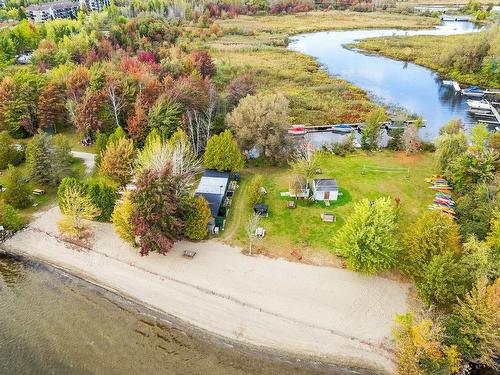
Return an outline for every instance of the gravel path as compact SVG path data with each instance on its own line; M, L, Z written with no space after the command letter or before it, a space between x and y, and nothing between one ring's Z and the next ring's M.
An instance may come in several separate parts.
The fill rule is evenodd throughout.
M94 223L95 235L91 250L76 249L57 238L56 221L61 217L58 208L53 208L34 221L27 230L20 232L1 246L6 250L48 262L158 310L171 314L209 332L246 343L301 355L315 355L324 360L374 369L381 373L391 373L394 369L393 355L389 349L391 329L394 315L407 310L407 285L381 278L361 275L345 270L327 267L318 267L262 257L243 256L239 250L215 241L197 243L183 242L177 244L172 252L164 256L155 254L141 258L137 252L119 239L110 224ZM192 249L198 252L192 260L182 257L182 251Z

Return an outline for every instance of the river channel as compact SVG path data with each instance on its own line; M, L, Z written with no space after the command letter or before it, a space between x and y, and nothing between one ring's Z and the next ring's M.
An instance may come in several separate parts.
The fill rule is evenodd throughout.
M345 45L367 38L397 35L449 35L475 32L479 30L475 24L468 22L445 22L433 29L415 30L380 29L370 30L332 31L319 32L297 35L290 39L289 49L314 57L327 70L330 75L346 80L363 89L376 101L390 107L404 109L407 113L421 116L426 120L426 125L422 132L423 137L430 140L436 136L441 126L453 118L461 118L468 127L475 122L474 118L468 114L465 96L455 93L453 86L445 85L437 73L427 68L411 63L396 60L377 55L363 53L358 50L346 48ZM325 140L336 136L323 133L313 136Z

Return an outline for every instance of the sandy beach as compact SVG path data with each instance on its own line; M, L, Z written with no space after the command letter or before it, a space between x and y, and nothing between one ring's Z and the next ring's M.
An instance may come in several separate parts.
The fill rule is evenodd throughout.
M324 361L371 369L379 373L392 373L395 367L390 338L394 315L407 311L408 285L378 277L366 276L336 268L311 266L263 257L249 257L242 254L240 249L230 247L217 241L208 241L199 243L181 242L166 256L155 254L141 258L135 249L123 242L115 233L111 224L93 223L95 234L91 250L76 248L58 238L56 222L60 217L59 209L55 207L43 213L28 227L3 244L2 248L10 252L49 263L159 311L169 314L206 331L240 342L300 356L315 356ZM197 254L192 260L181 257L185 249L197 250Z

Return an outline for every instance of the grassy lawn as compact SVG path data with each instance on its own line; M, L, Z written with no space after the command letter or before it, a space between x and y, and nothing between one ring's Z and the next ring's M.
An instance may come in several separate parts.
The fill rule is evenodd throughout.
M298 124L318 124L362 121L374 105L362 90L344 81L328 75L313 58L286 49L289 36L305 32L361 28L428 28L438 24L438 19L410 16L405 16L386 13L366 13L330 11L331 12L314 12L276 16L241 16L237 18L217 21L225 35L207 44L216 61L218 73L216 79L225 82L242 73L248 73L253 75L258 92L284 92L290 100L292 122Z
M256 246L261 253L291 259L290 252L297 249L303 254L305 262L316 264L339 265L339 260L330 251L332 238L351 213L354 203L363 198L374 199L384 196L397 197L401 198L399 223L401 232L432 202L433 194L423 179L434 173L433 154L424 154L408 157L401 153L386 151L369 154L359 151L346 157L340 157L327 154L320 154L319 163L323 173L317 177L324 178L335 178L343 195L327 208L323 203L297 200L297 209L288 209L286 203L290 198L280 196L280 192L288 191L290 172L287 168L251 168L244 171L238 192L234 199L233 204L223 237L228 242L246 246L247 242L245 227L251 212L245 200L247 182L256 174L261 174L264 179L264 185L267 190L266 202L269 206L269 217L262 219L261 224L266 230L266 238L256 241ZM321 222L321 213L334 213L338 220L334 223Z
M355 46L364 50L380 54L401 60L414 62L417 64L428 67L439 72L445 76L464 83L483 85L489 87L500 87L500 69L495 73L489 72L485 69L481 69L476 72L470 73L463 73L455 69L449 64L445 63L444 56L457 48L476 43L480 35L488 39L491 47L485 59L487 61L500 57L500 26L490 30L484 31L478 34L457 35L447 36L425 36L397 37L372 38L363 40L356 44Z

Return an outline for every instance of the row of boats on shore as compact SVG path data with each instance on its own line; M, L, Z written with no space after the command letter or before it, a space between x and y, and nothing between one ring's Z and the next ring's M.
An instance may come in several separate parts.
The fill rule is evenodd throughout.
M444 178L438 175L435 175L425 180L430 184L429 188L434 190L436 193L435 197L433 201L428 207L431 210L439 211L448 215L453 218L454 218L456 214L455 207L455 203L453 199L451 194L452 188Z

